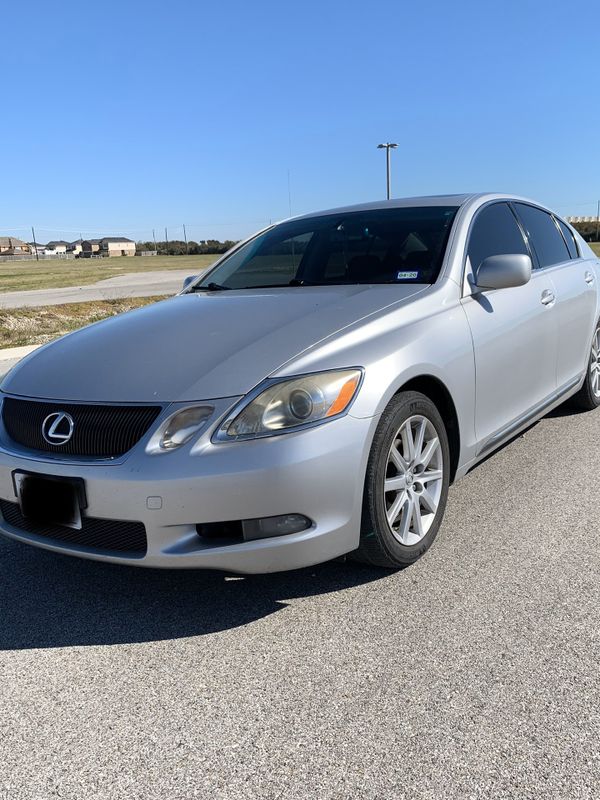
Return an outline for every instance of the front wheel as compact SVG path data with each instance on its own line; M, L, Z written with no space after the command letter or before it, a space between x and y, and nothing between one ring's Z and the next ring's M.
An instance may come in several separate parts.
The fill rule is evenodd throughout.
M580 390L571 398L571 402L576 406L584 410L592 410L600 406L600 322L596 328L593 335L590 355L586 377Z
M394 397L384 412L377 427L368 462L364 494L360 547L354 554L357 559L376 566L399 568L413 563L431 546L437 534L444 512L448 493L450 457L446 428L436 406L423 394L416 392L404 392Z

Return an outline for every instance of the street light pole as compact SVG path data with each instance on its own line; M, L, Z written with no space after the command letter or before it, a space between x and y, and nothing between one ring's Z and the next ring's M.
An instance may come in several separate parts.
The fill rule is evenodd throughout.
M388 142L386 143L382 143L376 146L379 149L386 149L386 174L387 196L388 201L391 196L391 155L390 151L398 147L397 143L392 143Z

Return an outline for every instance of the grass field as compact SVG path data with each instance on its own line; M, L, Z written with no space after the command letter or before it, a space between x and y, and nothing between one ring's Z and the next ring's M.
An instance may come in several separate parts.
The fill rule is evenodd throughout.
M216 256L189 256L173 257L163 256L152 258L117 258L90 261L78 260L66 262L62 260L39 262L6 263L0 265L0 291L82 285L129 272L148 272L160 269L189 269L190 273L207 266L215 260ZM163 298L155 297L97 301L0 311L0 349L25 345L43 344L66 333L102 319L144 306ZM600 257L600 243L591 243L592 248Z
M134 258L120 257L102 259L50 260L44 261L0 262L0 292L85 285L91 284L103 279L114 277L132 272L150 272L160 270L189 270L191 274L212 264L219 257L215 255L202 255L198 256L176 256L138 257ZM593 250L600 256L600 243L590 243Z
M133 298L76 303L57 306L48 306L10 310L0 310L0 349L19 346L44 344L64 334L105 318L112 316L155 302L163 297Z
M0 292L35 289L86 285L94 283L100 280L134 272L150 272L160 270L189 270L191 274L212 264L219 256L213 255L193 256L121 257L98 259L53 260L10 262L0 262Z

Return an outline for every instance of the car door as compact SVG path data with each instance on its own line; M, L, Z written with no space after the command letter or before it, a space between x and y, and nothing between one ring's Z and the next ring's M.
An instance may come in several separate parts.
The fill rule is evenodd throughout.
M586 261L580 258L574 237L566 225L547 212L529 204L514 203L515 210L526 230L540 267L546 270L556 289L556 312L558 332L557 355L557 386L559 391L578 379L586 368L589 357L590 342L595 322L596 308L596 291L594 271Z
M494 439L499 440L505 432L556 391L556 364L557 332L554 285L547 271L534 270L528 283L519 287L480 291L473 287L479 265L488 256L506 254L531 254L524 233L508 203L496 202L483 206L472 222L466 249L464 294L462 302L472 333L475 364L475 430L480 452L488 448Z

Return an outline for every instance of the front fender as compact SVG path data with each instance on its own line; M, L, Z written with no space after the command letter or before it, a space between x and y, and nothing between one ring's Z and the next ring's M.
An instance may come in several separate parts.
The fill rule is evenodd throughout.
M475 454L475 374L473 346L470 328L459 298L458 287L451 281L437 289L420 296L406 306L393 310L361 325L346 331L299 357L287 365L283 374L291 375L352 365L364 366L365 372L364 383L350 411L351 415L359 418L378 417L396 393L409 381L424 376L433 377L445 387L452 398L457 414L461 447L458 465L468 462Z

